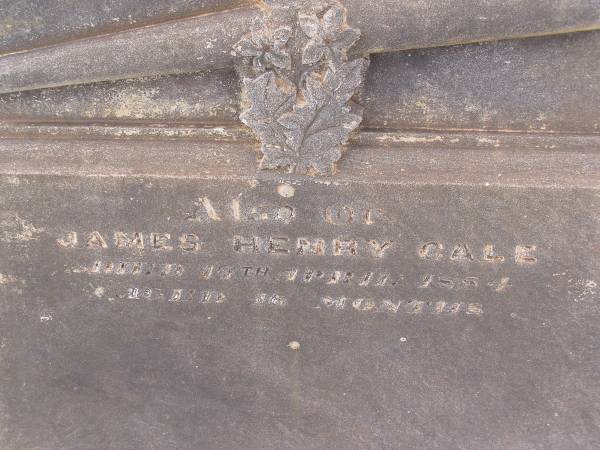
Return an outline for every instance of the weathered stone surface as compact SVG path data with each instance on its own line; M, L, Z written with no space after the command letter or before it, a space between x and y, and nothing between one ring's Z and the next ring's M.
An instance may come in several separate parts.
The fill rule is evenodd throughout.
M600 139L599 132L598 1L410 1L265 0L268 4L298 8L300 15L279 16L289 9L260 10L257 3L206 0L94 2L46 2L59 10L43 12L41 2L25 0L4 6L0 0L0 35L17 19L41 25L26 35L11 27L0 49L40 47L0 58L0 181L0 449L394 448L423 449L588 449L600 447L599 323ZM299 151L286 165L275 162L281 149ZM303 139L312 133L324 138L308 148ZM346 49L373 60L362 83L366 63ZM132 14L133 26L109 23ZM258 16L271 18L261 25L251 24ZM271 141L273 128L285 136Z
M228 9L250 4L251 0L98 0L1 0L0 5L0 54L60 43L67 40L121 31L133 27L147 26L157 22Z
M389 448L593 448L598 445L597 344L599 266L594 244L598 239L598 195L596 190L563 189L396 186L378 182L340 184L298 180L197 180L153 178L3 176L0 185L1 312L0 317L2 448L160 449L300 447Z
M53 122L74 120L80 122L108 121L133 122L201 123L207 125L238 123L240 100L239 83L232 70L216 70L209 73L135 79L30 91L0 95L0 119L6 121Z
M600 32L592 31L558 36L486 43L416 51L407 51L373 56L365 85L360 90L359 101L365 107L363 129L467 129L583 133L595 133L599 130L600 78ZM240 86L235 74L228 70L199 74L67 87L0 95L0 119L8 121L54 121L58 119L144 121L182 122L196 124L239 126L240 100Z
M600 32L595 31L556 36L404 52L374 56L362 103L365 107L365 126L391 128L478 129L596 133L600 130L600 64Z
M259 9L243 9L167 22L148 28L142 27L113 34L72 41L65 44L36 49L24 53L10 54L0 58L0 92L10 92L24 88L31 89L137 77L145 75L178 74L232 66L231 47L260 13Z
M445 184L468 186L532 187L561 188L565 187L596 188L600 185L600 154L597 150L598 140L594 138L575 138L567 141L565 148L561 147L563 139L528 141L526 136L492 135L491 142L476 143L483 138L478 134L438 134L396 133L367 135L364 140L384 142L362 144L358 143L346 149L335 178L324 177L317 180L324 183L353 182L370 183L374 181L391 184L416 185ZM28 174L58 175L67 174L86 176L136 177L145 175L195 179L243 178L252 179L261 171L257 163L257 148L246 140L239 142L235 134L228 136L226 130L215 130L214 136L188 136L184 129L167 130L180 138L166 139L159 134L155 137L146 135L144 129L132 127L131 138L98 139L97 135L82 139L80 134L64 138L58 129L58 136L33 136L29 139L6 137L0 140L0 172L13 175ZM388 141L407 141L407 144L390 145ZM539 149L544 144L556 148ZM273 170L272 175L276 177L281 175Z
M96 37L0 58L0 93L38 88L152 75L181 73L234 65L230 49L262 13L258 8L248 7L220 14L200 16L135 29L116 34ZM600 0L547 0L535 2L496 0L483 2L475 0L398 2L394 0L379 1L380 7L375 8L362 0L346 0L341 3L349 10L350 24L365 31L356 51L361 54L490 40L515 38L598 29L600 25Z

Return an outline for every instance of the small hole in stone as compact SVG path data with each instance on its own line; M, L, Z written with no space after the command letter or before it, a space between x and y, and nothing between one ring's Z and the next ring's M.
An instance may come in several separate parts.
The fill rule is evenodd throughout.
M277 190L279 194L279 195L285 198L290 198L294 196L295 192L295 191L294 187L288 184L282 184L277 187Z

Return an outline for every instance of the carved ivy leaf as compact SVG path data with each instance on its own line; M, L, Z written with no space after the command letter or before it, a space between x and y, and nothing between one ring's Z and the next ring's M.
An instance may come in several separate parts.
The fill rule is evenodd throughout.
M299 15L299 25L305 35L310 39L303 50L302 59L302 63L306 65L314 65L326 57L330 57L335 62L339 62L343 59L340 53L344 52L354 45L360 37L360 30L345 27L346 15L345 9L338 5L334 5L325 12L322 19L315 14L307 14Z
M294 107L294 111L279 119L288 129L288 145L296 151L296 171L302 173L314 173L323 174L332 173L334 165L342 155L339 145L346 142L351 131L357 127L362 119L362 116L353 112L349 106L344 106L329 99L321 108L314 104Z
M331 40L330 44L333 49L342 50L346 50L352 47L360 38L361 34L359 30L351 28L336 33L335 38Z
M310 15L302 14L298 18L300 27L305 35L310 38L314 38L320 34L321 25L320 21L315 14Z
M252 62L255 72L258 74L264 73L270 66L280 69L290 69L292 60L286 45L290 38L292 33L291 28L284 26L278 28L271 33L265 27L263 23L259 21L255 25L257 28L245 36L238 42L234 45L233 50L237 55L248 58L252 58Z
M326 55L327 49L322 39L317 36L309 41L303 51L302 58L302 63L306 65L313 65L317 63L323 59Z
M296 152L284 145L277 145L263 144L261 147L261 151L263 156L260 162L260 167L263 169L274 169L287 168L291 173L296 167L297 159Z
M303 173L332 173L335 162L341 157L340 145L346 143L350 133L359 125L362 119L362 111L357 107L353 108L347 104L355 89L360 84L362 72L366 63L363 59L343 64L341 68L335 72L331 69L327 71L323 83L316 77L308 77L302 91L305 100L304 104L296 104L291 112L284 114L278 122L286 128L287 145L296 152L297 163L295 171Z
M345 10L337 4L337 6L333 5L323 16L323 26L325 34L333 35L339 31L342 27L346 19Z
M350 100L356 90L361 84L363 80L369 64L367 60L362 58L358 58L350 62L344 63L340 66L336 68L330 68L325 74L323 84L324 88L340 103L345 103Z
M359 124L362 118L362 110L350 100L364 77L368 62L362 58L348 63L347 50L360 38L360 32L347 26L345 8L336 0L264 0L269 8L262 23L238 43L234 49L243 58L237 70L244 79L244 92L248 109L240 115L242 122L251 127L261 140L262 146L261 168L285 168L296 173L319 174L333 173L334 165L341 155L340 146L346 142L350 134Z
M263 144L284 147L286 142L285 129L277 122L280 116L291 109L296 99L296 87L284 81L278 82L273 72L267 72L254 79L244 79L244 85L247 98L250 105L249 109L240 115L241 121L250 127L260 138Z

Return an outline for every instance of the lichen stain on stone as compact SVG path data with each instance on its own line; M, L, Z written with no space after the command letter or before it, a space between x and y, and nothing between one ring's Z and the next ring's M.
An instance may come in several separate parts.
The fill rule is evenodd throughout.
M14 242L25 242L39 239L41 234L45 231L45 229L36 227L29 221L20 217L18 214L9 212L0 212L0 241L9 243Z
M159 90L155 89L140 90L136 89L127 89L111 97L108 104L97 112L104 117L128 118L141 119L150 118L158 116L166 110L172 112L179 110L183 112L188 112L193 109L189 104L179 101L174 102L170 100L166 102L156 98Z
M0 273L0 285L5 285L21 283L19 282L23 281L14 276L13 275Z
M9 37L13 34L28 34L32 32L35 28L40 26L43 22L42 18L38 16L34 16L29 20L16 20L9 17L4 19L0 24L0 38L5 38Z
M482 137L478 137L477 140L478 144L487 145L491 145L497 148L500 147L501 144L499 139L493 139Z
M444 140L442 136L428 137L406 136L385 135L376 137L377 141L385 143L407 143L411 144L424 143L428 143L443 142Z
M200 114L212 117L216 116L220 113L213 108L205 112L201 103L192 103L188 101L179 99L175 100L169 97L161 98L159 89L155 88L140 89L136 87L130 87L105 98L105 104L99 105L93 103L85 109L84 115L89 118L93 118L99 116L103 118L116 118L121 119L126 118L142 120L143 119L152 119L160 117L166 114L173 116L173 118L194 116Z

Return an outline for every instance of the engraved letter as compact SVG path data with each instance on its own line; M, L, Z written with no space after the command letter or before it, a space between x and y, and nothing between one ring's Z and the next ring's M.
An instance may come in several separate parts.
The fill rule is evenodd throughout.
M170 244L171 236L167 233L151 233L151 238L152 248L156 250L170 251L174 248Z
M479 286L479 278L477 277L467 277L462 280L462 284L464 289L477 289Z
M143 249L144 247L143 235L140 233L132 233L131 237L128 234L121 232L114 232L114 241L117 248L132 248Z
M221 218L213 206L209 198L208 197L204 197L200 199L200 202L204 208L209 218L213 221L219 221L223 220Z
M257 296L254 301L254 304L259 305L271 305L276 306L283 307L287 305L287 299L284 297L277 294L268 294L262 293Z
M346 284L350 282L354 275L352 272L334 271L329 279L326 284L337 284L341 282L341 283Z
M255 237L249 238L244 237L240 236L234 236L234 251L241 253L258 253L258 246Z
M224 303L226 301L226 297L222 292L216 291L207 291L202 294L202 295L199 301L201 303L205 304L209 303L220 304Z
M185 252L196 252L200 250L200 240L198 236L194 234L186 234L179 237L180 249Z
M77 232L70 231L72 232L69 232L65 233L63 237L58 239L57 240L58 245L64 248L74 248L77 246L78 242L78 237Z
M395 303L389 300L384 300L381 305L380 308L382 311L390 313L397 314L401 305L404 302L400 301L397 303Z
M356 256L357 252L357 242L353 240L342 240L335 239L333 242L333 256Z
M177 303L181 302L182 300L183 289L174 289L172 292L171 296L168 301L168 302Z
M368 241L373 256L379 258L383 258L386 251L390 249L393 245L393 241L384 241L382 244L375 240L370 240Z
M265 277L269 272L269 267L257 267L256 270L256 277L262 276Z
M346 224L352 224L354 216L354 211L351 207L347 206L343 206L341 207L327 207L324 213L325 222L331 224L337 225Z
M435 242L430 242L423 244L419 251L419 255L422 259L433 260L441 260L443 257L443 251L444 247L441 243Z
M510 278L508 277L503 277L498 280L493 281L487 284L491 287L494 288L495 292L504 292L508 290L511 285Z
M485 245L484 250L484 260L490 262L497 263L502 262L505 260L504 256L496 255L493 245Z
M319 239L310 240L306 238L297 238L296 253L299 255L307 255L311 254L318 255L323 255L325 252L325 243L323 240Z
M279 221L286 223L290 223L293 219L295 215L295 212L293 207L289 206L284 206L277 209L276 218Z
M376 305L374 301L370 299L355 299L352 304L353 308L359 311L371 311L375 309Z
M224 280L225 281L231 279L233 275L233 272L234 268L230 266L222 266L217 269L217 275L220 280Z
M285 237L271 237L269 241L269 248L267 252L277 254L289 254L289 249L284 247L289 243L289 238Z
M407 311L410 314L421 314L423 311L423 307L426 303L424 301L410 300L405 304L411 308Z
M517 245L515 251L515 261L519 264L533 264L537 262L537 258L533 254L537 249L535 245Z
M469 303L467 306L466 314L471 315L481 316L483 313L483 307L481 304L477 303Z
M104 249L108 247L104 239L101 234L97 231L93 231L87 235L86 242L86 247L94 249Z
M454 247L452 254L451 253L450 259L456 261L464 261L473 260L473 257L467 245L468 244L459 244Z
M202 266L200 273L200 277L204 278L205 279L211 279L214 270L214 266L212 265Z
M420 289L425 289L431 287L431 285L435 277L431 274L427 274L423 276L422 275L420 283L418 287Z
M336 299L329 297L326 297L322 298L322 304L328 308L332 309L341 310L345 308L347 299L344 297L334 298Z

